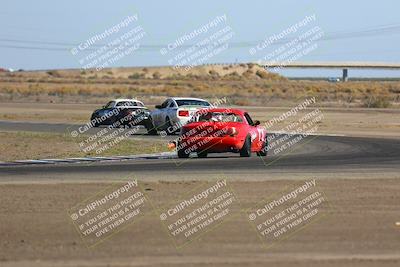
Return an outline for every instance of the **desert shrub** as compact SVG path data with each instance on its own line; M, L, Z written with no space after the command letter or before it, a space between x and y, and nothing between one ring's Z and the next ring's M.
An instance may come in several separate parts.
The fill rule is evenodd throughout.
M188 78L194 80L201 80L204 78L200 76L192 73L190 73L185 76Z
M238 72L235 71L229 74L228 75L228 76L235 77L240 77L240 74L239 76Z
M387 108L390 106L390 102L386 99L382 97L374 97L374 96L369 98L364 101L364 107L371 108Z
M53 95L57 96L72 95L77 91L73 89L75 88L71 88L65 87L64 86L62 87L55 88L52 90Z
M234 100L233 98L233 103L234 105L243 106L250 106L252 103L246 99L244 99L238 98L240 99L235 98Z
M388 90L390 93L399 94L400 94L400 88L398 87L394 87L390 86Z
M165 78L165 79L170 80L182 80L186 77L184 76L183 76L179 73L175 73L166 77Z
M245 71L242 75L246 78L247 78L247 79L252 77L253 73L253 71L249 69L250 70Z
M92 93L90 89L88 88L80 88L78 91L78 95L85 95L87 96L91 94Z
M127 77L130 79L139 79L144 77L144 74L136 73L134 73L130 75Z
M54 70L50 71L47 71L46 73L51 76L56 77L61 77L60 73L57 71L52 71Z
M160 79L161 78L161 74L157 71L153 73L152 77L155 79Z
M247 65L249 69L251 69L256 65L253 63L248 63Z
M114 94L123 95L125 95L128 91L128 89L127 88L117 87L118 88L113 88L112 91Z
M214 70L210 70L209 73L212 77L213 76L219 77L219 73L218 72Z
M262 79L267 79L269 78L269 74L265 71L257 70L256 75Z

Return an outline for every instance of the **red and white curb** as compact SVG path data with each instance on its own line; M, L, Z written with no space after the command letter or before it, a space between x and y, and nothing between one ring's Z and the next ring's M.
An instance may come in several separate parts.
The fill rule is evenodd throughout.
M86 157L76 158L54 159L49 159L27 160L21 160L6 162L0 162L0 166L9 166L30 165L47 164L70 163L96 162L109 161L120 161L129 160L152 159L172 159L177 157L175 152L162 152L164 153L148 154L133 155L123 156L101 157Z

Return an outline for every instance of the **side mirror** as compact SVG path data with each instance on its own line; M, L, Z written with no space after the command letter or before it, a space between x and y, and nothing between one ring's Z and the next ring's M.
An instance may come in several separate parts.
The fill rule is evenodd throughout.
M156 110L157 109L161 109L163 107L160 105L155 105Z
M254 122L254 126L257 126L261 124L261 122L257 120Z

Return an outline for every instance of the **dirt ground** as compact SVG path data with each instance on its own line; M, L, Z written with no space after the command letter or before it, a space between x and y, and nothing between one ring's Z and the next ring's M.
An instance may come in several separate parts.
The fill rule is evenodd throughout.
M236 215L181 249L176 249L156 213L149 214L93 248L87 248L81 239L66 211L79 202L108 187L106 183L62 183L0 184L0 219L1 223L0 258L0 266L174 266L370 266L400 266L400 227L395 224L399 222L400 184L399 179L367 179L363 180L341 179L322 179L315 182L330 204L320 209L324 216L303 228L288 238L276 243L270 248L262 246L262 242L242 210L253 207L261 200L283 192L293 185L293 181L285 180L258 182L228 181L240 203L240 207L233 210ZM182 194L198 186L198 182L143 182L137 177L148 197L158 207L175 200Z

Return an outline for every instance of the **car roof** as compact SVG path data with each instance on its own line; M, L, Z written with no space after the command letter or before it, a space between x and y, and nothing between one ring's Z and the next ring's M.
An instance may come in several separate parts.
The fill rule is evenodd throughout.
M140 103L144 108L145 106L145 104L143 102L136 99L124 99L120 98L122 99L114 99L109 102L115 102L114 106L115 105L116 105L120 102L133 102ZM124 106L129 107L129 106L124 105Z
M132 102L136 102L141 103L144 107L144 103L143 102L136 99L114 99L111 101L117 102L115 103L128 101Z
M243 114L248 112L246 111L241 109L229 108L207 108L207 111L212 112L227 112L239 115L245 115ZM203 111L201 110L197 111L199 112ZM204 109L203 110L204 112Z
M122 99L113 99L112 101L118 102L127 101L140 102L142 102L136 99L124 99L120 98Z
M193 100L204 101L209 102L206 100L198 98L186 97L170 97L170 99L177 100Z

